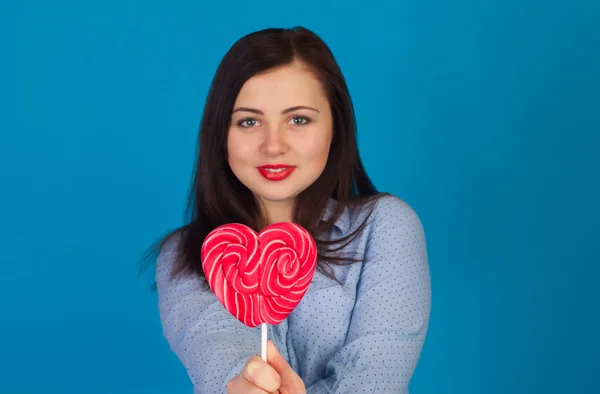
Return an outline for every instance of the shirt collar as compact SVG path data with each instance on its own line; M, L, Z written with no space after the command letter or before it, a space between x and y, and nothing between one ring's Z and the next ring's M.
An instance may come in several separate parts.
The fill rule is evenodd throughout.
M348 209L349 208L345 207L338 218L333 224L344 234L348 233L349 227L349 216ZM330 219L334 215L335 211L339 204L335 199L329 198L323 214L320 221L325 221Z

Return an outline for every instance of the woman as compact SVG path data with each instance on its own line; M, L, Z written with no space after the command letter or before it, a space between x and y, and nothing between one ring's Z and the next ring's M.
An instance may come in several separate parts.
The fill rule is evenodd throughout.
M387 193L378 193L365 172L358 153L353 107L342 73L325 43L307 28L263 30L245 36L235 43L220 63L206 101L199 136L199 153L188 205L188 223L161 241L156 274L160 314L164 335L187 370L197 393L341 393L386 392L408 393L408 385L419 358L429 322L430 302L430 281L424 232L417 214L405 202ZM226 223L243 223L258 232L269 224L284 221L297 222L313 235L319 249L318 267L306 295L283 323L269 328L268 362L259 358L260 328L252 329L239 322L220 304L206 283L200 260L202 241L213 228Z

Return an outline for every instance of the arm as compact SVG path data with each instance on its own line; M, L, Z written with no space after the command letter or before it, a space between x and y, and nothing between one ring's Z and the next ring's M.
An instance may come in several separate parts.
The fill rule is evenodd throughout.
M194 386L195 392L210 393L226 393L226 383L240 373L248 359L260 349L260 331L249 328L230 315L215 297L213 292L203 283L204 279L196 277L180 277L170 280L169 276L176 257L176 236L162 248L157 260L156 273L159 312L164 335L173 351L185 367Z
M431 300L429 268L424 232L418 216L405 202L394 197L379 201L380 206L375 212L373 231L370 235L365 253L365 259L357 289L357 297L345 344L326 364L326 378L307 388L307 394L328 394L354 392L377 393L381 392L408 393L408 385L418 362L428 326Z

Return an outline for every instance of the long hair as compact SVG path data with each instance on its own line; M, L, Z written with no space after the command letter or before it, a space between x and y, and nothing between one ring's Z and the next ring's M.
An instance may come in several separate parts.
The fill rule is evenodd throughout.
M350 264L361 260L339 253L364 227L369 216L353 231L342 238L331 241L319 239L319 235L329 231L344 209L361 206L381 196L367 175L358 152L355 113L346 82L332 52L320 37L302 26L289 29L271 28L248 34L237 41L224 56L217 69L206 99L198 137L197 155L184 218L184 226L172 231L150 249L146 257L152 259L174 234L181 234L177 247L177 262L171 275L194 274L205 277L201 262L201 247L206 236L216 227L228 223L242 223L259 232L260 208L252 192L239 181L229 167L226 144L231 115L237 95L246 81L253 76L271 69L298 61L308 66L321 83L329 102L333 120L332 140L328 159L323 172L317 180L297 196L294 205L293 221L306 229L315 239L319 252L317 269L325 275L339 282L333 275L331 265ZM330 198L337 201L335 212L326 221L320 221Z

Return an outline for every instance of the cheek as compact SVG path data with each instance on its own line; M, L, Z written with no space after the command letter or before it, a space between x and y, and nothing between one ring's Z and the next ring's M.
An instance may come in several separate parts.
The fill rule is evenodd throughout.
M246 146L240 138L233 133L228 134L227 143L228 159L230 164L238 162L243 161L247 155L244 147Z
M305 157L309 160L313 161L316 165L320 166L324 166L327 160L329 154L331 142L331 137L329 136L327 137L314 139L305 150Z

